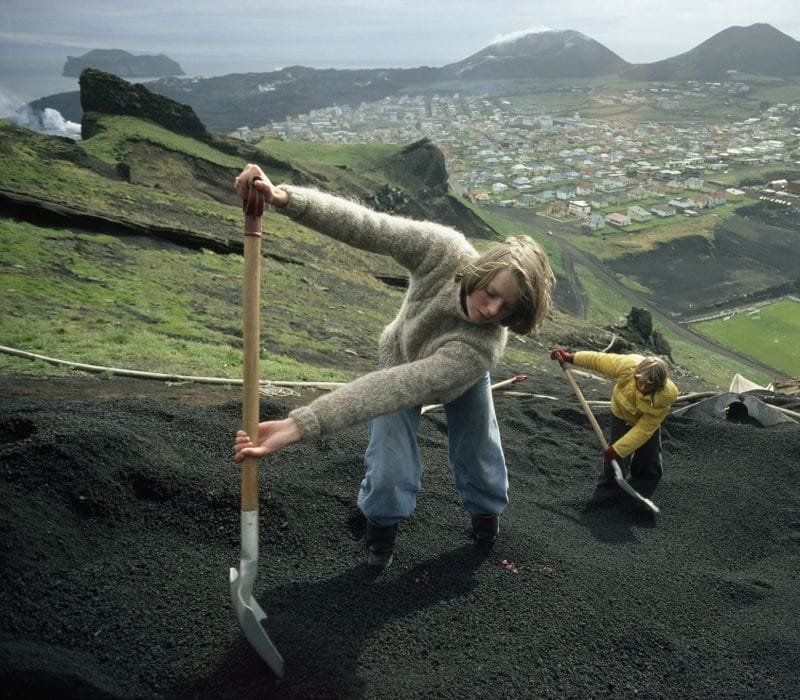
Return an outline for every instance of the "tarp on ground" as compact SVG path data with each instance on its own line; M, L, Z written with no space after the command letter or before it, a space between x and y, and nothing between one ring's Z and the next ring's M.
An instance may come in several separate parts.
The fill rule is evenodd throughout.
M765 386L760 385L747 378L740 374L736 373L733 377L729 388L729 392L734 393L741 393L757 389L770 391L774 390L772 384Z
M752 393L726 392L700 401L680 411L686 414L702 412L717 418L734 422L751 424L766 427L788 422L797 423L794 419L774 407L769 405Z

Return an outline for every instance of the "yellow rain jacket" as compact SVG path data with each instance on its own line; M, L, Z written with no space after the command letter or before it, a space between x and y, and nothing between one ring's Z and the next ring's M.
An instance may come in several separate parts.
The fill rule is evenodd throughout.
M614 415L632 426L628 432L612 445L616 453L623 459L634 452L646 442L660 426L678 395L678 390L675 384L668 378L664 387L650 395L644 395L637 389L634 373L644 356L636 354L623 355L588 351L577 351L574 356L574 365L599 372L615 379L616 383L611 396L611 410Z

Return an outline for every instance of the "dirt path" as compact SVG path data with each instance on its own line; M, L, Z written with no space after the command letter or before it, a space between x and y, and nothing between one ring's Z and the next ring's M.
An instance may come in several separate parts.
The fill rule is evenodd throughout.
M566 280L569 287L569 297L574 300L575 306L574 315L581 320L587 320L588 304L588 299L586 293L579 280L575 271L574 257L570 248L561 246L562 252L562 256ZM559 246L562 239L558 238Z

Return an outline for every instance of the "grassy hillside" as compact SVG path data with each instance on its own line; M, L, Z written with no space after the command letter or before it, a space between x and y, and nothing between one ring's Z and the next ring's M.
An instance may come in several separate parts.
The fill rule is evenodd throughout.
M80 143L39 135L0 121L0 195L9 214L0 219L0 345L81 363L171 374L239 378L241 374L241 209L231 183L244 162L261 161L277 181L292 181L365 198L388 188L423 206L428 199L415 190L425 165L419 151L387 146L325 146L267 141L255 149L222 140L218 145L201 143L134 118L98 116L96 135ZM376 337L398 307L403 292L393 283L405 274L389 259L360 252L312 232L279 215L267 213L264 222L262 290L263 376L274 379L327 381L344 379L374 368ZM614 321L630 309L629 303L582 268L581 281L595 300L588 323L555 311L540 337L511 341L506 360L515 370L528 372L550 364L546 352L552 344L579 346L604 343L610 334L597 327ZM458 202L442 205L444 195L430 217L454 216L479 238L474 239L479 249L498 236L527 232L541 241L559 274L563 272L560 251L544 232ZM675 360L715 385L725 386L734 372L753 373L675 338ZM0 353L0 373L60 374L69 370ZM347 355L349 372L334 370L330 357Z
M1 313L0 338L3 345L86 363L189 375L240 376L239 361L242 214L231 184L243 161L135 120L108 117L106 132L79 145L38 135L4 124L0 176L19 216L0 219ZM400 292L377 279L402 274L389 260L364 254L315 234L279 215L266 215L264 224L263 341L267 377L330 379L324 359L337 351L352 354L354 373L371 367L376 334L399 303ZM214 189L197 183L196 172L216 168L220 174ZM0 359L2 371L32 371L31 365L3 355ZM130 164L131 182L114 177L113 162ZM344 303L350 299L370 300L356 305ZM31 199L37 206L21 206Z
M0 217L0 344L33 353L89 364L162 373L239 378L241 374L241 205L232 189L233 178L248 159L265 163L275 179L314 184L335 191L365 194L388 182L379 170L402 149L381 149L376 160L371 149L341 149L316 163L282 166L281 154L249 151L238 157L130 117L102 117L99 134L79 144L40 135L0 121L0 194L12 215ZM280 215L267 213L264 221L262 289L263 376L274 379L341 380L374 368L377 336L401 303L402 290L384 281L402 278L405 272L387 258L366 254L309 231ZM0 372L52 374L70 370L0 354ZM345 375L329 369L331 356L349 357L351 371ZM464 216L478 216L466 207Z

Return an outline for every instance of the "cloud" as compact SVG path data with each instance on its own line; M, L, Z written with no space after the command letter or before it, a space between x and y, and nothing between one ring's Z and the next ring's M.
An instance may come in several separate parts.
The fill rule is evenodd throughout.
M544 26L537 26L526 29L498 36L497 36L491 40L491 44L500 44L514 41L523 37L529 34L542 33L554 30L552 28Z
M588 0L507 0L499 5L479 0L388 0L378 3L361 0L295 0L289 12L273 12L256 0L239 0L234 9L212 0L181 1L145 0L132 4L109 0L85 0L81 3L55 3L50 0L5 0L0 5L0 40L24 39L76 47L73 56L95 48L117 48L136 53L164 53L182 63L195 64L195 59L215 59L239 70L271 70L274 66L298 64L319 67L352 67L441 65L462 59L488 46L533 32L573 29L599 42L631 62L656 61L686 52L728 26L765 22L796 38L800 32L800 18L796 0L774 0L761 4L736 0L672 0L641 0L635 3L611 3L604 6ZM194 73L192 64L183 67Z
M7 90L0 88L0 119L5 119L9 120L20 106L23 102L17 96Z
M81 128L80 124L64 119L60 112L49 107L41 111L33 110L29 105L24 104L13 107L13 98L9 99L7 94L0 93L0 115L9 121L18 125L43 134L54 136L62 136L77 140L81 140Z

